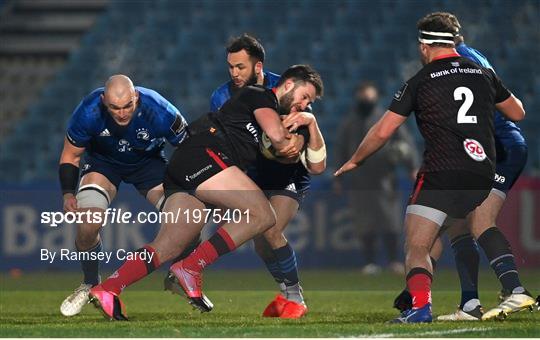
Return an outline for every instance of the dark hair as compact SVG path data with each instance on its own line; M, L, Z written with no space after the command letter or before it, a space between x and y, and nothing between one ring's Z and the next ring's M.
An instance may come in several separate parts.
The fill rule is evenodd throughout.
M265 56L265 51L261 43L254 37L246 33L245 33L240 36L231 38L228 43L226 47L227 53L235 53L245 49L248 55L258 61L264 62Z
M456 16L450 13L446 12L435 12L427 15L418 21L417 26L418 29L423 31L440 32L451 33L457 36L461 27L458 20ZM445 48L453 47L453 45L444 43L434 43L430 46L439 47L447 47Z
M315 87L317 96L322 98L324 90L323 82L319 73L309 65L293 65L286 70L281 76L277 84L277 87L281 86L286 80L291 79L296 83L302 83L309 82Z

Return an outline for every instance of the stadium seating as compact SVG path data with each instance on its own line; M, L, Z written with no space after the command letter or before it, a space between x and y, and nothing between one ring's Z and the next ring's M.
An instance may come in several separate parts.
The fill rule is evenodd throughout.
M314 106L331 150L338 121L349 110L354 89L359 81L370 79L378 83L383 92L385 105L403 80L418 69L415 20L428 12L438 10L452 11L461 18L467 42L485 52L509 87L525 101L531 113L540 111L540 75L531 73L540 52L540 38L540 3L532 1L516 3L507 1L475 2L474 16L468 1L365 1L361 0L325 1L321 0L269 1L160 0L156 1L111 1L107 9L83 38L79 48L71 53L65 66L58 73L55 67L45 64L40 72L55 76L38 98L24 98L34 103L23 117L16 122L0 147L0 178L5 181L25 181L56 178L56 164L62 144L64 129L71 112L84 95L100 85L112 73L125 73L132 77L136 84L156 89L179 107L188 120L192 120L207 110L210 93L228 78L223 48L227 38L247 31L259 37L267 49L266 69L279 73L292 63L309 63L321 71L326 86L326 98ZM531 142L531 166L540 167L539 131L540 119L530 114L523 130ZM24 60L17 68L0 72L1 84L20 82L22 87L35 85L35 80L25 73ZM5 112L16 112L20 98L2 98L2 105L11 108ZM19 157L21 150L36 157Z

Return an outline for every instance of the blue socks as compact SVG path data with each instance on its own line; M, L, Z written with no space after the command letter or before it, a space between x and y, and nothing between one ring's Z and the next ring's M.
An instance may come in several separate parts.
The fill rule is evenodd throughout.
M78 251L81 252L87 252L89 256L87 257L92 258L92 257L96 258L95 260L90 259L88 260L81 260L81 265L84 276L83 282L86 284L90 284L94 286L100 283L99 266L99 261L96 254L102 251L102 244L100 240L94 247L88 250L84 251ZM94 252L96 255L92 256Z
M268 270L274 279L278 284L282 284L284 282L284 278L281 271L279 264L279 263L275 257L273 258L263 258L263 260Z
M273 251L279 264L280 269L283 276L283 282L288 286L292 286L298 284L299 280L298 274L297 263L295 253L291 246L287 243L286 245Z
M464 234L451 239L451 245L454 252L456 267L459 275L461 287L461 297L460 308L464 309L465 304L472 299L478 299L478 277L479 255L479 251L476 243L470 234Z
M510 245L504 236L495 226L488 229L478 237L478 242L484 251L488 259L490 264L505 291L513 292L515 288L522 287L518 274L517 268L514 261L514 257L512 253Z

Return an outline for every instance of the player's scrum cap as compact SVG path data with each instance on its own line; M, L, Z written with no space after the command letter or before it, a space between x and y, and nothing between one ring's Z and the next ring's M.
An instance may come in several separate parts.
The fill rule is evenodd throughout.
M453 33L447 32L443 32L425 31L421 30L420 29L418 38L419 42L426 44L440 43L449 44L454 44L454 39L456 35Z

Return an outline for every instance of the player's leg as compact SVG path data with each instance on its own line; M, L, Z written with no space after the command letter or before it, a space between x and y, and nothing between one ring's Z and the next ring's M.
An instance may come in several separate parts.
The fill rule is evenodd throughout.
M62 302L60 309L61 313L66 316L78 315L88 300L88 293L91 287L97 285L100 281L98 256L90 256L103 250L99 233L102 226L101 223L94 223L90 220L86 220L82 223L77 225L77 230L75 244L77 251L89 253L88 259L81 260L81 268L83 272L83 281L79 287ZM116 186L103 174L96 172L90 172L83 174L81 179L78 192L76 196L78 209L79 212L104 213L115 196L117 191Z
M403 312L412 308L412 297L406 286L403 291L395 298L393 303L393 307L397 309L401 312ZM441 255L443 250L443 246L441 238L441 231L435 240L431 248L430 253L430 261L432 266L433 274L436 270L437 262Z
M269 202L259 188L237 166L231 166L208 179L198 186L195 192L195 196L202 201L223 208L242 213L237 224L233 220L225 222L212 237L216 237L223 240L208 243L208 241L204 242L183 262L187 265L191 264L199 270L212 263L220 256L224 255L256 236L262 233L275 224L275 214ZM205 256L202 250L210 246L215 250L210 252L209 257ZM200 266L197 261L204 258L204 265Z
M406 241L405 248L406 258L405 263L407 291L412 295L412 308L403 312L400 316L392 321L396 323L427 322L431 322L431 287L433 268L430 259L429 254L431 247L437 236L440 227L446 216L443 212L426 206L414 205L410 205L407 211L405 222Z
M478 279L479 257L478 247L471 234L466 220L451 220L451 225L445 230L451 242L451 246L454 252L455 263L460 281L461 291L461 300L457 311L451 314L440 316L436 319L444 321L477 321L481 319L483 313L478 293Z
M199 234L204 225L203 221L196 223L181 212L187 211L201 210L206 206L193 196L186 193L177 192L170 195L166 200L163 206L163 218L162 225L155 239L150 243L137 250L133 259L127 260L106 280L101 284L91 289L90 296L96 307L100 308L106 317L112 320L123 320L127 319L122 302L118 297L125 288L145 277L158 268L161 264L174 258L186 248L194 237Z
M237 166L229 166L200 184L195 191L195 196L204 202L239 213L237 221L227 221L208 240L203 242L185 259L172 265L170 269L175 275L187 295L191 300L192 304L197 304L202 295L202 272L204 268L213 263L220 257L233 251L241 245L274 225L276 221L275 214L269 202L263 193L252 180L247 177Z
M253 239L254 245L254 250L264 263L268 271L278 285L280 292L281 297L285 299L286 293L286 287L284 282L284 278L278 261L269 243L263 235L258 235Z
M528 150L526 145L517 144L509 147L497 146L497 173L492 191L485 201L475 210L471 217L471 231L486 255L502 286L505 299L499 306L485 313L483 318L503 317L510 313L531 307L534 300L521 284L510 245L504 236L496 226L496 220L503 206L507 193L518 178L526 163Z
M154 205L159 212L172 212L171 207L164 211L164 206L166 199L164 193L163 184L159 184L148 191L146 198L150 203ZM187 246L183 247L183 250L180 255L176 256L173 260L174 263L186 257L201 243L200 234L199 232ZM204 205L202 205L200 209L204 209ZM196 205L196 201L192 204ZM193 209L198 209L197 207Z
M307 313L307 308L304 301L298 273L296 254L284 235L284 231L288 224L294 217L298 211L299 205L298 199L284 194L277 194L270 197L270 201L276 213L276 224L264 233L264 237L270 246L280 269L284 284L286 301L279 300L279 301L274 300L276 307L281 302L285 302L281 311L278 310L281 308L276 308L276 315L268 315L271 316L279 316L285 318L299 318Z
M141 195L145 197L156 209L158 212L162 212L165 201L165 196L163 184L163 180L166 170L166 160L160 157L156 157L151 159L136 170L124 179L126 183L130 183L134 185ZM181 254L176 257L173 261L174 262L178 261L188 256L201 242L200 235L197 235ZM164 280L164 289L178 294L183 293L177 289L178 285L175 284L172 276L168 273Z
M534 304L534 299L526 290L521 283L510 244L495 224L496 218L503 205L504 201L499 194L492 192L484 202L471 214L471 230L487 257L490 264L502 286L503 291L511 293L499 306L488 311L484 314L483 319L489 319L498 317L503 318L509 313L515 312L530 307Z
M420 173L418 177L406 211L406 258L407 288L412 297L412 309L406 310L394 322L408 323L413 322L431 322L431 287L433 268L430 253L442 226L449 215L459 219L465 218L487 195L491 186L490 179L470 173L455 171L441 171L430 173Z

